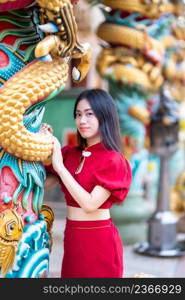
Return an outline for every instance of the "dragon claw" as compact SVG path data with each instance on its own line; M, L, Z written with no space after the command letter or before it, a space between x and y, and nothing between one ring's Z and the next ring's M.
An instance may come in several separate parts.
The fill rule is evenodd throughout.
M75 67L74 67L72 71L72 77L74 81L79 81L81 76L81 74L79 70Z
M38 58L39 60L47 62L52 62L53 60L50 54L47 54L49 55L42 56Z
M42 25L38 25L39 29L44 32L47 33L55 33L59 31L58 27L53 23L52 22L48 22L48 23Z

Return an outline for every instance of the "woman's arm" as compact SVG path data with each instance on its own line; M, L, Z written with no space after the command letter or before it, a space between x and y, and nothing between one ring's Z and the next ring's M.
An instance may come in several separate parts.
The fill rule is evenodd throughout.
M92 212L96 210L107 200L111 193L106 189L100 186L95 186L95 187L91 193L88 193L73 177L70 173L65 167L63 163L63 160L61 152L61 147L59 141L54 137L53 139L54 143L52 159L52 164L55 171L57 172L61 179L63 183L66 187L72 196L84 211L88 213Z

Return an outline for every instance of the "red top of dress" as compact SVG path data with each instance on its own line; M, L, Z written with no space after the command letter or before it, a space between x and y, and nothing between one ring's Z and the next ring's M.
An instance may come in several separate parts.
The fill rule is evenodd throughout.
M69 146L66 146L62 148L63 161L65 166L77 182L89 193L98 185L104 187L112 193L109 197L99 208L110 208L113 203L120 202L124 200L128 193L131 182L132 177L131 168L128 162L124 157L123 154L117 152L113 150L109 150L104 147L102 143L98 143L85 149L85 151L90 152L90 156L86 157L81 171L77 174L75 173L78 168L80 161L82 157L82 150L77 146L73 147ZM64 193L66 201L68 206L79 207L79 205L73 198L62 182L60 181L61 188ZM56 174L52 168L53 167L47 167L46 170Z

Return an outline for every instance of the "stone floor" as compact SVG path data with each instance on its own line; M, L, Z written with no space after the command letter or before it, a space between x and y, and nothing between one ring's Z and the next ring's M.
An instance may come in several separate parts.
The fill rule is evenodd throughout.
M125 277L132 277L136 274L145 273L153 276L159 278L185 278L185 256L179 257L166 258L162 257L157 257L139 254L134 251L134 245L125 245L125 250L124 254L125 262ZM53 246L50 258L50 273L49 277L53 278L60 277L60 271L63 254L63 234L65 223L66 212L65 203L62 201L56 201L50 202L46 200L44 203L51 206L55 214L55 219L53 227L53 237L54 239Z

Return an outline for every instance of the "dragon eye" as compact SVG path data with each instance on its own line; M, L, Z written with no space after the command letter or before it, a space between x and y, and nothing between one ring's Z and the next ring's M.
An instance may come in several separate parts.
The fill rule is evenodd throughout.
M11 230L15 229L14 228L14 225L10 225L9 228Z
M9 236L13 235L14 232L12 231L15 229L16 223L15 221L9 221L6 225L6 233L8 236L11 235Z

